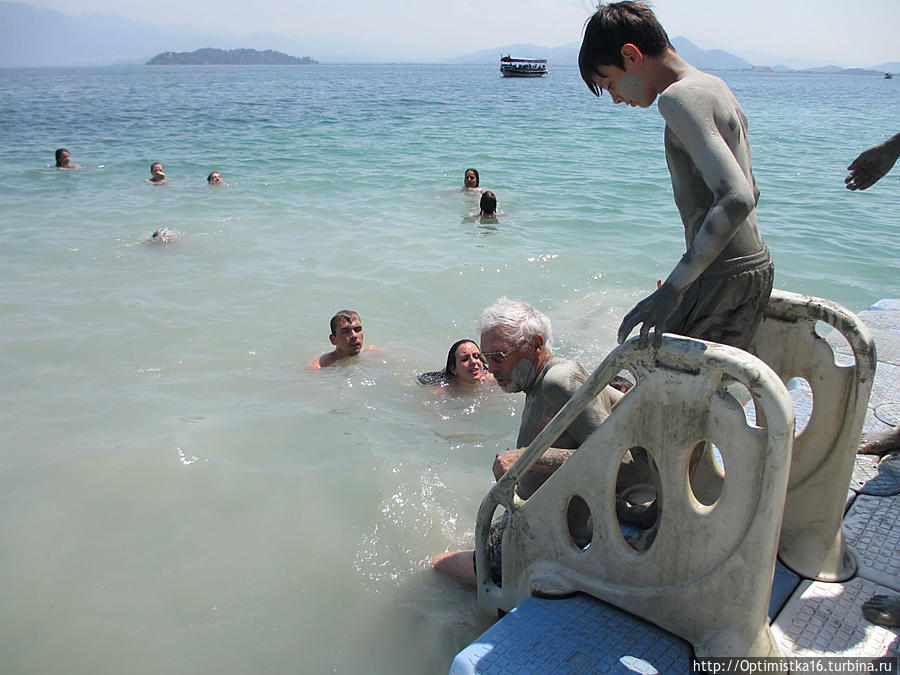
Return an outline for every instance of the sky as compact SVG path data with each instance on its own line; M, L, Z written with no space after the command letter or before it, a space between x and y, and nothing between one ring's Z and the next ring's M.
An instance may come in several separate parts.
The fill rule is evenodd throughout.
M51 9L72 15L93 12L110 14L145 23L169 26L190 26L209 31L236 33L275 33L302 36L347 36L370 42L400 46L413 58L448 57L514 43L526 43L553 48L580 40L582 25L596 4L591 0L140 0L23 0L24 4ZM652 5L671 38L682 35L704 48L722 48L728 51L757 50L785 56L818 59L846 67L900 61L900 0L869 0L865 4L839 0L656 0Z

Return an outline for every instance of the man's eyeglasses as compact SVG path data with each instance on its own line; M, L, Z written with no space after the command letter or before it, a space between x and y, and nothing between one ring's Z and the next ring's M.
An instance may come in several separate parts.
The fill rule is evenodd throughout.
M511 354L520 349L526 344L525 340L521 340L514 346L504 351L488 352L481 352L482 357L496 364L502 364Z

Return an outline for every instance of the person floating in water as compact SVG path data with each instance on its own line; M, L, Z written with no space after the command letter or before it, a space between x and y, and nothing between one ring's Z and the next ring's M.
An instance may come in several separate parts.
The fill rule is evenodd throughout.
M58 170L77 169L82 167L78 164L74 164L70 162L70 152L66 149L60 148L55 151L55 158L56 162L55 166Z
M451 346L447 356L446 366L443 370L426 372L417 376L418 383L425 385L438 385L442 386L453 385L471 386L495 382L492 374L488 371L486 363L476 343L472 340L463 339L457 341Z
M654 328L654 343L658 346L665 331L746 348L756 329L771 292L774 270L768 251L758 229L756 206L760 194L752 170L747 118L735 97L721 79L702 72L685 62L674 50L663 27L647 5L638 1L601 5L586 24L578 61L581 75L590 91L598 96L607 90L615 103L647 108L658 98L658 108L665 121L665 151L677 207L685 230L686 252L664 282L656 291L636 305L623 319L617 335L621 344L639 323L641 344L645 347L650 329Z
M167 228L163 227L153 232L151 236L147 241L148 243L161 245L174 242L178 239L178 235Z
M379 351L375 346L363 347L364 333L360 318L357 312L350 310L341 310L330 319L330 343L335 346L333 351L324 353L310 363L310 368L316 369L329 366L340 360L358 355L364 351Z
M477 170L473 168L469 168L465 170L464 177L464 183L463 190L471 190L484 191L479 187L480 179L479 174Z
M220 173L214 171L209 174L207 178L208 184L212 185L215 184L222 184L223 180Z
M153 162L150 167L151 177L145 182L156 184L161 184L166 182L166 175L164 171L163 166L160 162Z

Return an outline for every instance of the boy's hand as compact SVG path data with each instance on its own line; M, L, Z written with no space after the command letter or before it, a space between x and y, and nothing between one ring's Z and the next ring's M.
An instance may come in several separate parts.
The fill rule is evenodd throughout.
M647 339L650 329L654 327L654 346L659 348L666 320L673 314L680 301L680 295L671 284L665 282L655 292L637 304L626 316L621 323L618 333L618 343L622 344L628 337L631 331L638 323L642 323L640 331L639 348L645 348L647 344Z

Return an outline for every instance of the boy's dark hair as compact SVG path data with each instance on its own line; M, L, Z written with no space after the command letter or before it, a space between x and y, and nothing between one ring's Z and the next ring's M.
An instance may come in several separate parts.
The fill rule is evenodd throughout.
M493 192L489 191L485 191L481 197L480 204L480 208L482 212L489 215L493 215L496 211L497 205L497 199Z
M585 25L583 40L578 59L578 63L581 75L589 89L596 95L600 96L600 89L593 80L598 65L612 65L624 70L624 60L621 53L622 46L628 43L634 44L647 56L659 56L672 46L666 32L647 3L628 0L610 4L600 4L597 10L588 20Z
M336 335L336 332L340 324L344 322L353 323L353 317L360 317L357 312L350 310L340 310L330 319L330 325L331 335Z

